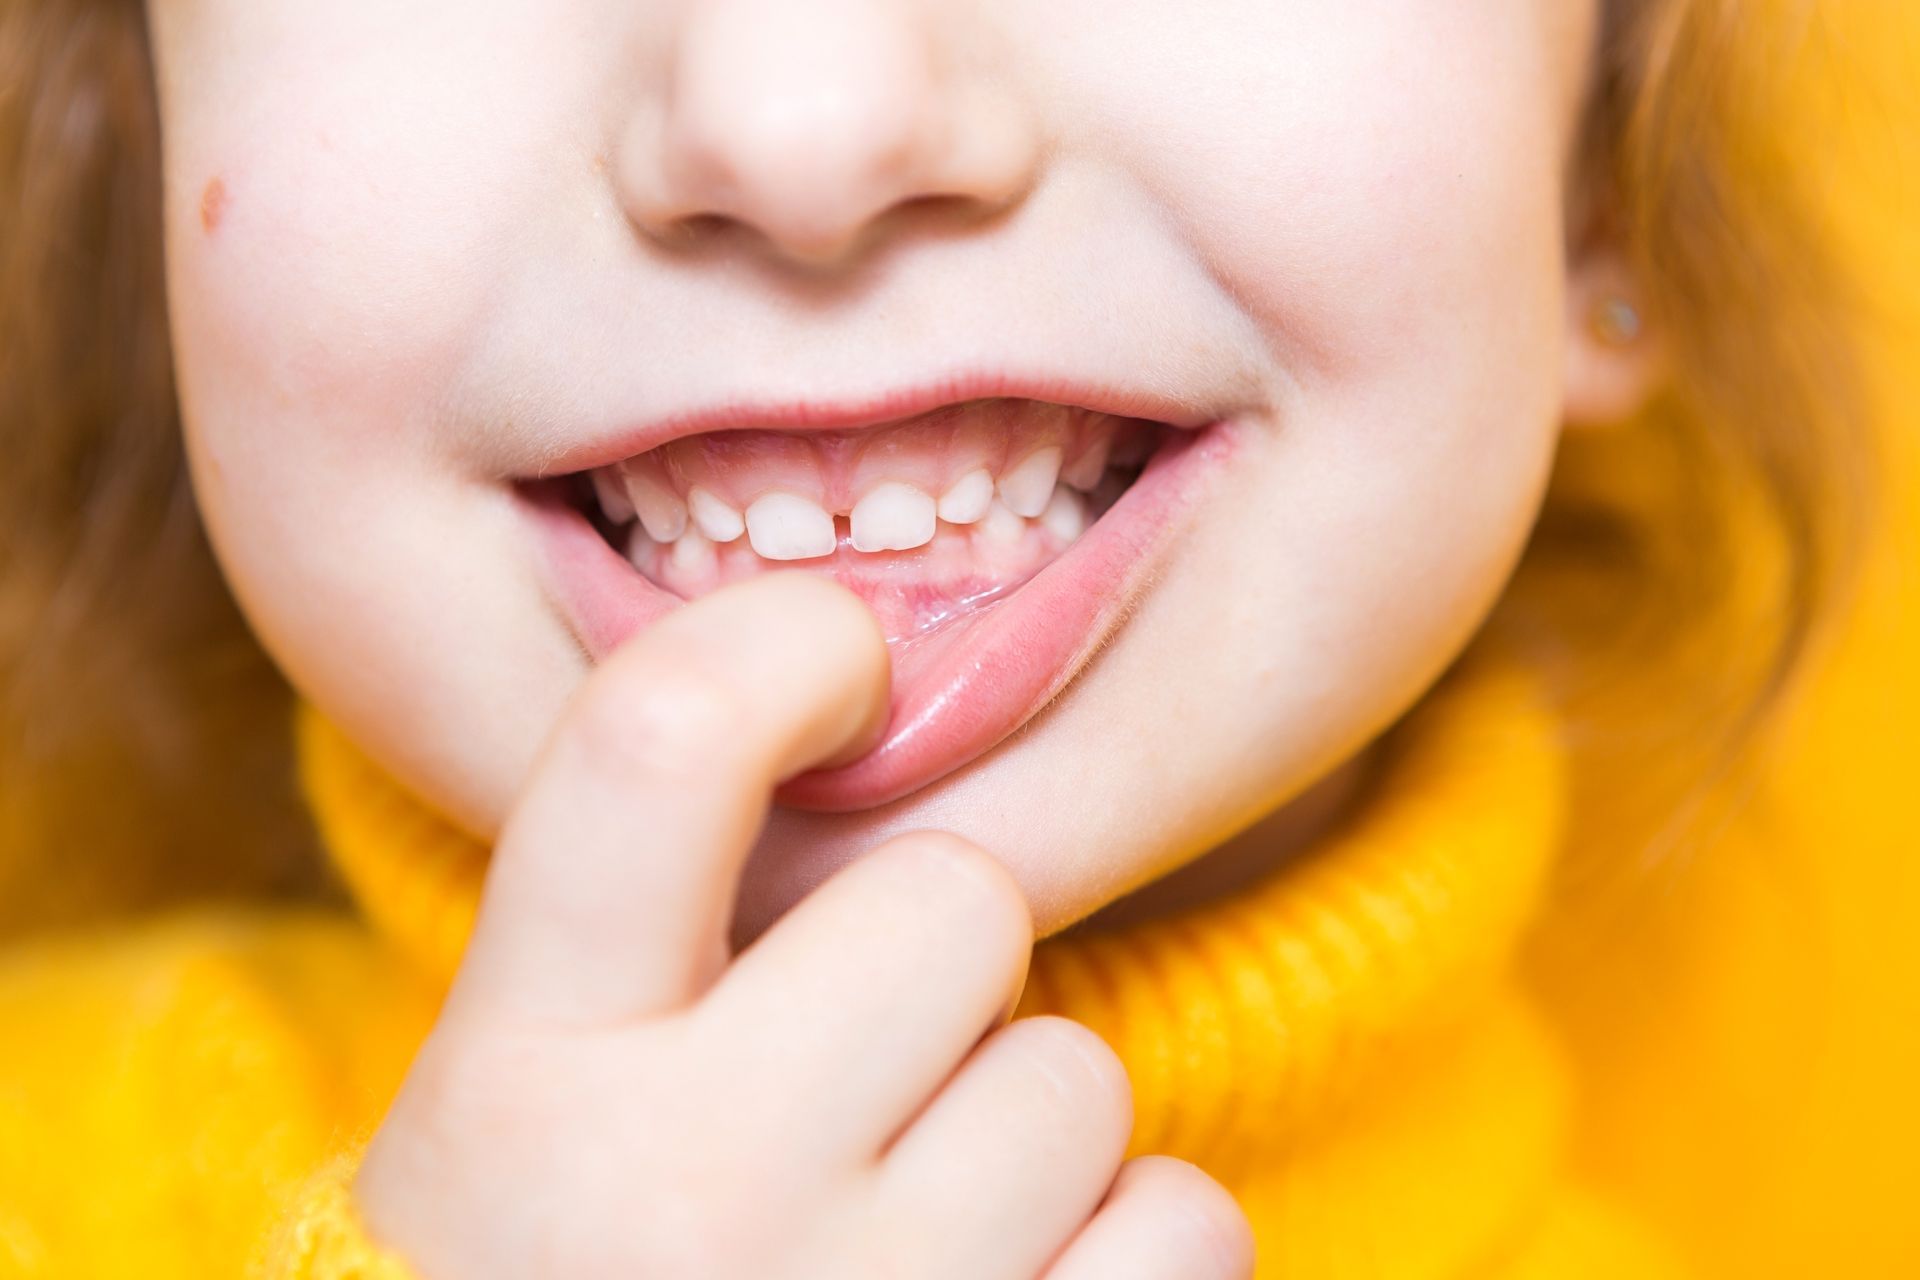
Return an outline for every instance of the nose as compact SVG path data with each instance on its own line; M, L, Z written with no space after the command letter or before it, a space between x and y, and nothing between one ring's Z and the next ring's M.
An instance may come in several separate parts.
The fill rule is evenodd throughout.
M1031 184L1040 147L1030 116L1005 79L986 72L975 41L935 27L932 13L951 23L956 6L927 5L921 0L687 0L677 24L666 33L665 57L623 133L617 167L622 199L634 224L666 244L683 243L705 223L750 228L786 258L810 265L830 264L855 251L889 213L909 203L944 204L952 214L990 214L1014 202Z

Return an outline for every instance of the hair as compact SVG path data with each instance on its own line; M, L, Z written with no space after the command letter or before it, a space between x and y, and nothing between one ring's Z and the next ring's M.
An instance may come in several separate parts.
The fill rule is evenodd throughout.
M1876 513L1877 451L1868 416L1859 326L1868 308L1841 263L1834 230L1816 214L1821 174L1788 122L1821 105L1841 32L1820 25L1811 0L1608 0L1579 172L1594 234L1624 250L1665 353L1669 374L1630 424L1567 435L1527 556L1487 632L1517 644L1555 677L1572 761L1572 819L1559 869L1564 887L1588 899L1606 888L1644 889L1650 869L1679 870L1748 801L1770 736L1847 604Z
M0 772L0 934L209 894L304 897L330 892L292 781L288 689L251 636L221 580L195 512L183 456L167 329L161 230L160 137L143 5L136 0L0 0L0 191L0 338ZM1592 197L1594 233L1614 237L1634 263L1647 311L1677 370L1634 424L1569 436L1528 554L1489 629L1513 638L1554 676L1573 713L1577 805L1611 813L1606 859L1620 863L1620 789L1643 795L1637 847L1658 850L1660 832L1765 724L1840 598L1869 466L1843 312L1847 299L1789 155L1770 141L1798 28L1738 0L1608 0L1581 152L1581 189Z

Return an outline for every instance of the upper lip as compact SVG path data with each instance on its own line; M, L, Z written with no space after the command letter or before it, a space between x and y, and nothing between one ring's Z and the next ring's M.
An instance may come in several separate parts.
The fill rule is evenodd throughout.
M754 428L792 432L854 430L898 423L953 404L988 398L1025 398L1124 417L1149 419L1185 429L1210 425L1223 414L1149 388L1114 386L1066 377L991 371L962 371L877 392L834 399L741 399L700 407L636 424L626 424L563 449L547 460L543 475L561 475L610 465L678 438L717 431Z

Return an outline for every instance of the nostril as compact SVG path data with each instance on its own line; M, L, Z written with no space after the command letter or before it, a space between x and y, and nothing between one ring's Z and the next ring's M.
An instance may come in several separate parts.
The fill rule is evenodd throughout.
M700 212L686 215L673 220L669 225L684 240L711 239L739 226L738 221L722 213Z
M1000 211L1030 187L1044 147L1029 102L997 71L957 63L934 24L913 9L875 0L828 0L822 5L794 6L777 0L686 7L682 22L663 26L668 42L650 56L646 83L659 86L658 96L644 96L622 128L617 180L635 229L665 244L684 247L733 240L747 228L784 256L815 266L841 261L872 239L879 224L933 217L960 219Z
M764 221L708 210L659 214L634 219L642 231L664 247L684 251L706 250L732 242L762 242L784 260L797 265L816 268L838 264L867 238L872 220L801 219L797 212L776 229L770 229Z

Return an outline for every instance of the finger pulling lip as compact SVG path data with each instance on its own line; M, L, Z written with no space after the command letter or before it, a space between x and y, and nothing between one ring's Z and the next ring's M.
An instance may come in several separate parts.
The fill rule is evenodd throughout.
M1198 429L1173 431L1136 480L1078 541L1025 582L923 639L891 645L893 676L888 728L878 746L851 764L790 778L775 793L776 804L827 813L868 809L899 799L976 759L1042 711L1118 628L1144 591L1195 505L1236 445L1230 418ZM685 601L638 573L567 498L563 486L536 483L518 490L539 535L542 580L556 609L590 658L600 661L627 638Z

